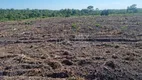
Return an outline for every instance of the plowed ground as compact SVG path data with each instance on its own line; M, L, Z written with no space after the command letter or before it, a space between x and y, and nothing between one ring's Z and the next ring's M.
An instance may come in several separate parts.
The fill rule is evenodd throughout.
M142 16L111 16L107 17L103 16L104 17L84 17L62 18L57 18L41 19L24 21L4 22L0 22L0 80L142 80Z

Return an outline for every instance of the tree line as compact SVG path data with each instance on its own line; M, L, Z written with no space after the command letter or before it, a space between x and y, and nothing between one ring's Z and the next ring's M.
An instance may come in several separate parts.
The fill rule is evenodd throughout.
M142 9L141 8L137 8L137 6L138 5L134 4L128 7L126 8L128 9L113 9L99 10L97 7L95 10L93 6L89 6L85 9L80 10L74 9L69 9L53 10L47 10L31 9L33 10L29 9L24 9L20 10L16 9L0 9L0 21L13 20L20 20L24 19L37 18L55 17L63 17L78 16L82 16L95 15L108 16L110 14L122 14L137 13L142 13Z

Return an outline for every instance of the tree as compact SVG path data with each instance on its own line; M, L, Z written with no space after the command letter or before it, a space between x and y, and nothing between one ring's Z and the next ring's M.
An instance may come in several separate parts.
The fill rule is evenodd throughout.
M94 10L94 7L92 6L88 6L87 9L90 10Z
M109 14L109 10L104 10L101 12L101 16L108 16Z
M137 6L138 5L134 4L130 6L126 9L115 9L103 10L99 10L97 7L94 11L93 7L94 8L93 6L89 6L85 9L80 10L74 9L69 9L53 10L47 10L43 9L45 10L33 9L27 9L29 8L20 10L18 9L0 9L0 21L13 20L18 20L27 19L34 18L38 18L43 17L41 18L52 17L67 17L76 16L80 16L97 15L108 16L110 14L124 14L128 12L130 13L134 13L139 12L137 13L142 13L142 8L137 8Z
M137 7L137 5L135 4L132 5L127 7L127 12L130 13L137 13L138 12Z
M100 15L100 11L99 8L96 8L95 13L95 15Z

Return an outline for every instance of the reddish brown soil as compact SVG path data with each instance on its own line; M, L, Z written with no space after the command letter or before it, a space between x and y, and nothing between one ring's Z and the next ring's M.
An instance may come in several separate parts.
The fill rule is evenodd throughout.
M111 16L107 17L80 17L74 18L55 18L36 20L29 21L7 22L1 22L0 25L0 80L59 80L142 80L142 16Z

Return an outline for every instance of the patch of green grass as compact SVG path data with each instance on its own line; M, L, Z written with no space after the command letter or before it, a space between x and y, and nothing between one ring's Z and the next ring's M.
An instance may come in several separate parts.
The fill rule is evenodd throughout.
M79 25L78 27L76 23L73 23L71 27L72 27L72 30L77 31L80 29Z
M77 26L74 22L72 25L72 29L77 29Z
M94 25L97 27L101 27L101 25L99 24Z

